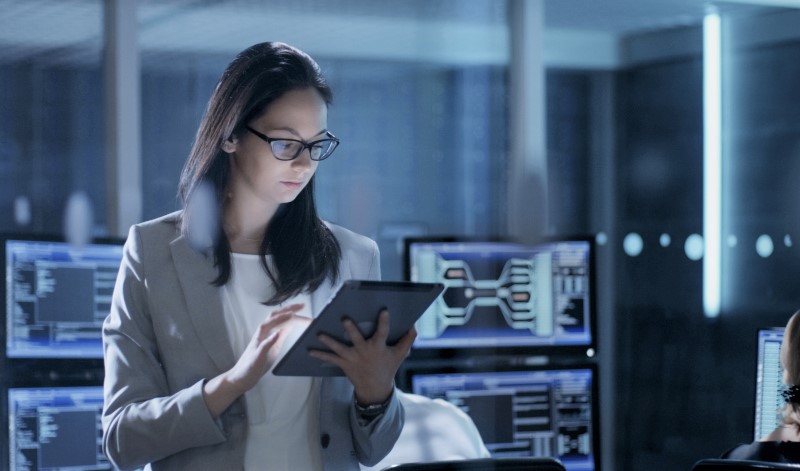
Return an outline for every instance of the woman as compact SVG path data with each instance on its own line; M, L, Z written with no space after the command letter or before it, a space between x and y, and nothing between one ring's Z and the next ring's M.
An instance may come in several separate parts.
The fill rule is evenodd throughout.
M224 72L212 96L181 176L179 192L185 210L131 227L109 315L103 329L106 371L102 445L110 460L119 468L180 469L260 469L357 470L360 463L372 465L389 453L403 426L403 410L395 394L393 378L417 334L412 330L392 347L387 346L388 313L381 314L376 334L366 340L352 324L344 325L353 342L352 348L329 338L320 338L332 351L310 353L343 369L347 378L280 378L269 373L290 335L321 309L343 279L379 279L379 254L375 242L319 219L314 205L313 176L319 161L329 157L339 143L327 127L327 110L332 95L316 63L307 54L282 43L261 43L242 51Z
M782 411L782 423L772 432L760 440L750 444L740 445L725 453L721 458L767 461L783 463L800 463L800 311L796 311L786 325L781 350L781 361L783 368L783 381L788 387L783 393L786 403Z

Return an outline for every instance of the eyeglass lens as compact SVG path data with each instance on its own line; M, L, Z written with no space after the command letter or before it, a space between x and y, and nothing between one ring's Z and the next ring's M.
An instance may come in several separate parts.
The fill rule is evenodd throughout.
M272 151L276 158L283 160L290 160L294 159L308 146L310 150L310 155L312 160L321 160L327 157L335 148L335 141L329 139L318 141L309 146L297 141L291 140L282 140L278 139L271 142Z

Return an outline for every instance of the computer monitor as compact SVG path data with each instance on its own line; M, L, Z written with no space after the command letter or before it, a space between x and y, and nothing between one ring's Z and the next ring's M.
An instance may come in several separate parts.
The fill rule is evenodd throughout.
M579 347L594 353L594 286L593 243L591 238L550 241L532 245L503 242L427 238L406 240L406 277L412 281L444 283L446 291L416 323L417 336L414 349L441 348L458 349L488 347L546 347L552 352L554 347Z
M596 374L594 364L557 369L540 368L511 371L454 371L442 370L438 372L408 371L412 393L446 400L463 410L474 422L493 457L556 457L571 471L596 470L599 462L599 435Z
M2 236L2 254L6 276L4 294L6 343L5 350L7 358L102 358L101 326L110 309L112 295L123 252L121 240L104 240L81 246L75 246L54 238L30 236Z
M756 390L754 432L754 439L759 440L773 431L780 423L780 411L785 403L780 393L785 389L780 358L780 353L784 332L783 328L773 328L771 329L759 329L758 335L756 382Z
M8 388L8 439L9 469L13 471L26 471L60 469L80 471L114 469L102 451L102 433L101 418L103 402L102 386L78 387Z

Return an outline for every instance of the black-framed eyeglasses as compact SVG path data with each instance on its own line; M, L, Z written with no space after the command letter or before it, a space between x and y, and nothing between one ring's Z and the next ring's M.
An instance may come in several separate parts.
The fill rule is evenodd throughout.
M315 161L320 161L325 159L330 156L339 144L339 139L329 132L326 131L326 138L310 142L294 139L282 139L271 138L264 134L248 126L245 127L256 136L269 144L273 154L276 159L284 161L291 161L298 157L304 149L309 149L310 158Z

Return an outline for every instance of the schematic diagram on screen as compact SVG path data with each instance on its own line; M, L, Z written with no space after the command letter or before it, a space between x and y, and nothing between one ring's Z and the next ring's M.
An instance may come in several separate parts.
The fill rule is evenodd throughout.
M534 247L503 243L438 243L411 245L411 272L413 281L444 283L445 291L417 323L418 346L454 347L520 345L588 345L591 341L589 244L580 240L539 245Z

